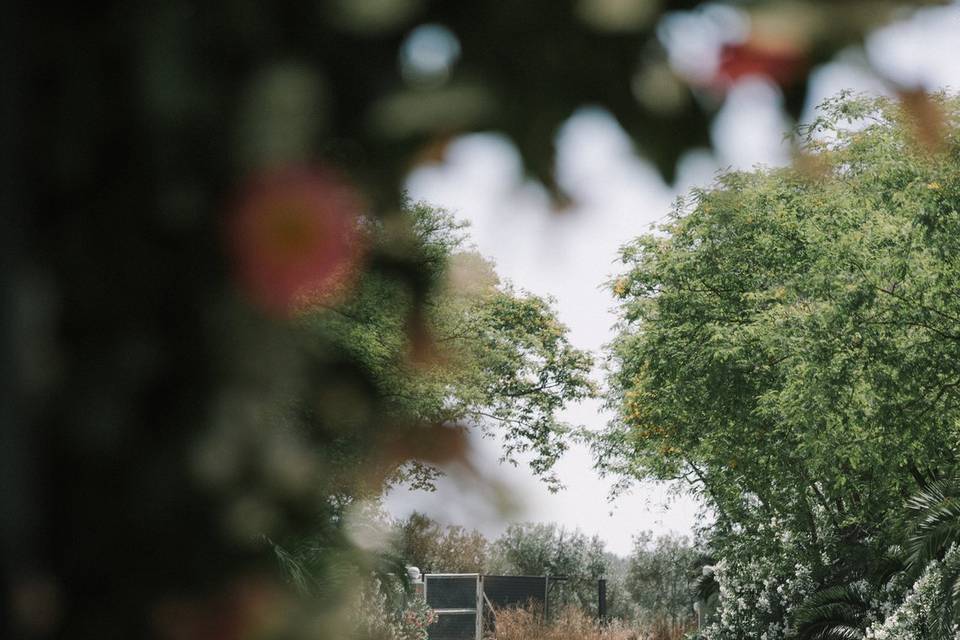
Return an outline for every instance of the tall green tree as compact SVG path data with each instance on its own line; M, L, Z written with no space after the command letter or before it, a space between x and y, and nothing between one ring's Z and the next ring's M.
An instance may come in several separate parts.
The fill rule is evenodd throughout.
M597 448L604 467L638 477L687 478L712 503L722 522L740 522L754 512L780 516L813 532L820 519L836 532L856 537L881 532L887 523L871 516L901 502L916 485L915 474L931 465L953 465L958 412L958 304L952 288L957 276L956 102L941 100L940 152L916 142L914 115L886 101L842 100L826 104L824 114L807 131L805 168L723 174L713 188L695 191L679 203L662 234L641 237L624 248L621 257L629 270L611 286L621 301L621 333L613 345L612 402L621 414ZM842 126L850 119L863 125L852 129Z
M786 561L785 553L811 567L817 580L829 582L864 575L859 558L880 558L890 546L903 542L905 501L927 477L955 469L960 422L960 308L955 285L960 279L960 145L960 102L944 95L922 106L843 96L824 104L821 117L800 132L803 154L792 168L723 173L711 188L696 190L680 201L659 234L646 235L625 246L620 256L628 269L610 285L621 302L620 332L612 347L610 403L619 416L595 445L601 467L626 478L681 479L704 498L717 519L710 533L721 557L724 549Z

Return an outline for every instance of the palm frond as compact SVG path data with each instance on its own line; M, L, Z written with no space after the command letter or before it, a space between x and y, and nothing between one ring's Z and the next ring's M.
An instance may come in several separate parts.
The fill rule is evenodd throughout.
M700 575L696 576L692 582L691 587L694 596L697 600L705 602L709 601L711 597L719 593L719 584L715 578L712 570L702 572Z
M908 567L914 575L918 575L930 561L942 558L951 544L960 541L960 483L956 477L933 480L910 498L907 503L913 523L906 545Z
M933 604L929 620L930 630L934 637L953 638L953 630L960 614L960 563L949 561L948 551L960 542L960 477L955 474L926 482L906 503L912 523L905 547L908 570L911 576L916 577L923 573L933 561L945 560L942 570L937 599Z
M862 640L865 636L865 631L857 627L852 627L844 625L832 625L818 630L811 635L802 636L811 640Z
M824 589L812 595L800 606L795 614L795 621L798 631L798 637L802 640L859 640L864 638L867 615L870 605L862 590L852 585L835 585Z
M884 551L880 556L873 561L868 578L872 584L878 585L882 585L886 584L898 574L902 573L906 568L906 554L903 548L899 546L891 546Z

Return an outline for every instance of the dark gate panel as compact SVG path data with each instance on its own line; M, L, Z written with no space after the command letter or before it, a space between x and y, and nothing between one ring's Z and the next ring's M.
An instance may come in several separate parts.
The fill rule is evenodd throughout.
M478 618L477 605L479 576L475 574L425 574L424 579L424 592L427 605L437 613L437 620L428 629L429 640L478 640Z
M429 640L474 640L476 636L476 612L471 613L444 613L438 616L436 622L428 628Z
M543 606L546 600L547 579L543 577L525 576L483 576L483 582L485 597L495 608L510 607L521 607L533 604Z
M477 575L461 576L433 575L427 574L425 578L426 590L426 599L428 606L434 609L457 609L468 608L472 609L476 608L477 582Z

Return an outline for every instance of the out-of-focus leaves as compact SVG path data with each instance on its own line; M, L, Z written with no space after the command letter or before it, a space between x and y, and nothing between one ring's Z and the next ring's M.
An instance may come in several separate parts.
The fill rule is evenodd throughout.
M900 100L917 143L927 151L933 153L944 151L948 148L947 137L947 114L941 104L924 91L916 90L904 90L900 92Z
M704 4L692 1L616 0L580 0L569 2L537 0L520 3L459 3L425 2L409 14L414 22L400 22L372 37L332 25L339 52L328 67L335 85L352 88L339 96L337 131L346 132L367 151L366 161L392 168L375 179L399 175L411 153L432 135L491 129L504 131L518 146L529 173L555 189L553 177L553 140L561 123L581 106L598 105L608 109L666 177L672 176L677 158L690 147L709 145L707 126L717 105L711 100L682 100L673 86L666 88L669 75L644 73L659 45L656 30L660 17L670 12L698 10ZM763 2L738 5L753 25L748 42L729 41L722 81L729 82L753 72L791 87L787 105L797 114L803 103L806 70L860 39L867 30L893 17L898 9L915 4L876 0L838 5L826 2ZM406 86L396 58L401 43L413 25L440 25L456 38L459 55L449 74L450 84L419 95ZM363 132L354 117L359 112L378 125ZM353 13L336 5L328 5L331 15ZM653 89L654 96L635 97L638 87ZM668 97L666 109L655 96L658 91ZM478 93L467 100L463 87L468 86ZM350 77L359 73L365 76L363 84ZM359 71L356 60L370 61Z
M472 465L468 457L469 449L467 438L467 431L463 428L447 425L421 426L411 429L401 430L397 433L392 433L376 448L383 453L385 466L392 469L413 460L435 466L457 462L466 469L471 469Z
M317 143L327 124L327 87L318 70L297 63L273 64L262 71L251 83L242 99L237 127L236 160L241 169L249 171L271 169L289 166L307 166L311 160Z

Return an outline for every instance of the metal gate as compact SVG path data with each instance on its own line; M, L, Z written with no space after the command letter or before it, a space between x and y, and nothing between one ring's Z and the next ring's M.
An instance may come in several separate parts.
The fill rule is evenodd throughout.
M485 627L490 629L495 622L495 613L499 608L525 606L532 603L540 606L547 612L549 578L544 576L501 576L474 574L425 574L424 579L424 595L427 605L438 614L437 620L428 630L430 640L481 640Z
M428 606L436 612L438 617L435 623L430 626L428 631L430 640L480 640L482 633L482 611L483 605L482 582L479 574L425 574L424 579L424 597Z

